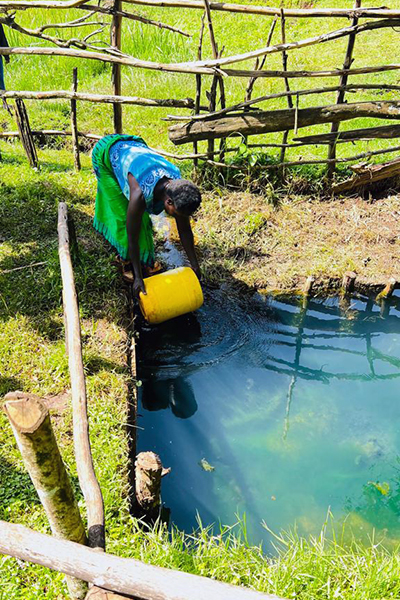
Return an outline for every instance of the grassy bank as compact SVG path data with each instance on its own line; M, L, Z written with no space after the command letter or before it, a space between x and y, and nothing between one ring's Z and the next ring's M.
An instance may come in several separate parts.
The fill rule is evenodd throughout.
M128 456L127 429L127 396L126 337L127 311L125 295L111 261L112 256L91 227L95 181L87 158L80 174L71 172L69 153L49 150L40 153L42 169L38 174L27 167L22 151L17 145L12 150L3 143L3 160L0 167L0 395L19 388L51 398L53 420L62 452L83 507L73 458L68 369L64 346L56 230L57 201L66 199L75 217L81 256L75 267L83 331L85 369L87 378L90 422L95 465L105 499L108 549L115 554L134 557L157 565L179 569L290 598L359 600L398 597L400 593L398 552L388 551L372 541L362 548L343 535L333 541L330 531L317 539L301 539L294 535L282 535L277 539L278 555L267 559L258 548L248 548L241 526L220 535L205 529L190 537L160 529L145 533L129 515L127 474ZM230 204L214 195L206 198L197 226L207 277L211 280L229 272L245 281L244 272L257 272L255 261L249 269L240 253L227 257L231 247L257 248L264 229L281 230L282 239L295 237L293 226L295 217L301 222L307 214L308 198L299 213L301 204L274 209L269 205L255 205L253 197L238 194L229 197ZM0 411L0 518L48 532L49 528L42 508L24 467L5 416ZM3 556L0 560L0 598L13 600L60 599L67 596L62 576ZM389 212L393 209L390 198L376 207L384 206ZM243 211L243 221L234 221L233 212ZM338 209L351 210L346 204L338 204ZM16 270L36 263L45 264ZM269 216L264 224L261 213Z

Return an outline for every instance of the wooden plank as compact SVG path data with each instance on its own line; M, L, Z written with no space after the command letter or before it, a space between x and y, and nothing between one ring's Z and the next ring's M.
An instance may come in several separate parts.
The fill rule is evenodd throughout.
M133 559L121 558L114 555L99 552L72 542L61 540L34 531L22 526L0 521L0 553L5 554L59 571L95 584L96 586L119 593L131 595L137 600L283 600L276 596L253 591L247 588L233 586L203 577L146 564Z

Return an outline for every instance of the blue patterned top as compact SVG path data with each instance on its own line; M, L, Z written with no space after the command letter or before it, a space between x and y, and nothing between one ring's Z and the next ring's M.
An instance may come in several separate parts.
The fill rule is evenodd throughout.
M109 153L110 161L115 175L123 193L129 201L129 191L128 174L130 173L134 176L142 191L146 204L146 209L149 213L156 214L160 214L164 208L162 201L154 205L153 198L154 188L159 181L164 177L171 179L178 179L182 177L180 171L177 167L143 143L131 140L126 141L122 140L117 142L111 146Z

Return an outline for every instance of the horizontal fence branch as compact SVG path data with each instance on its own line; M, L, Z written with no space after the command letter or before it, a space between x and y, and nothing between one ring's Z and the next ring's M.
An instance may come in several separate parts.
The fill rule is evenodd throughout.
M283 166L291 166L312 165L353 162L354 161L369 158L373 156L395 152L400 152L400 146L396 146L390 148L374 151L370 151L358 154L351 157L342 158L326 159L312 159L306 160L288 161L283 163L279 163L267 165L263 165L263 169L267 169L267 170L279 168Z
M153 107L168 107L194 109L194 100L190 98L180 99L154 99L131 96L122 96L95 94L80 92L76 92L60 90L48 91L12 91L0 92L0 99L11 99L20 98L28 100L55 100L60 99L75 100L99 103L108 103L112 104L117 103Z
M213 67L220 68L227 65L275 53L285 52L318 44L324 43L368 31L389 27L400 26L400 20L379 20L365 23L361 25L355 25L339 29L332 32L293 42L277 44L273 46L268 46L251 52L209 60L195 61L177 64L184 65L191 65L192 68L207 67Z
M341 69L336 69L320 71L277 71L226 69L217 71L213 68L193 68L183 63L157 63L124 56L114 56L101 53L73 49L38 47L0 47L0 56L23 55L34 56L38 55L49 56L60 56L96 60L112 64L118 64L163 72L212 75L219 72L227 76L245 78L253 77L262 78L287 77L292 78L331 77L343 74L354 75L374 73L396 70L400 70L400 63L367 67L363 67L345 70Z
M361 18L400 18L400 10L394 10L387 8L366 7L361 9L331 8L305 8L301 9L289 8L284 8L284 17L290 17L307 18L311 17L350 18L356 17ZM233 4L222 2L210 2L210 10L235 13L263 15L268 16L280 16L282 10L278 7L270 7ZM123 0L124 2L136 5L153 6L165 8L172 7L204 10L204 3L200 0ZM0 1L0 9L2 4Z
M59 0L27 0L29 1L21 0L2 0L0 3L0 12L2 9L7 10L13 9L14 10L24 10L34 8L48 8L63 9L80 8L78 7L88 0L71 0L67 1Z
M182 35L186 37L191 37L191 35L177 28L167 24L149 19L143 16L136 13L130 13L125 11L119 10L115 11L111 8L107 8L106 6L99 6L87 4L87 0L85 0L85 3L79 6L79 9L84 10L88 10L95 13L98 12L98 13L110 15L137 21L163 29L169 30Z
M233 586L203 577L169 569L149 565L133 559L122 558L109 554L101 553L76 543L58 539L32 530L22 526L0 521L0 553L45 566L53 570L74 576L108 590L133 596L137 600L281 600L277 596L260 593L243 587Z
M32 130L32 135L37 136L71 136L73 132L61 130ZM20 137L20 133L17 131L4 131L0 133L0 139L3 138L3 139ZM96 141L100 140L104 136L90 133L78 132L78 136L86 138L92 140Z
M309 144L320 144L329 143L333 141L337 142L344 141L354 141L364 139L390 139L400 137L400 125L389 125L376 127L355 129L333 133L319 134L293 138L297 141Z
M387 19L400 18L400 10L394 10L387 8L366 7L361 9L331 8L284 8L284 16L302 18L354 18L383 18ZM0 10L23 10L39 8L58 8L62 9L79 8L88 0L63 1L59 0L0 0ZM244 5L221 2L210 2L211 10L224 12L271 16L280 16L282 10L278 7L271 7ZM204 10L204 3L200 0L122 0L126 3L145 6L154 6L164 8L183 8Z
M231 114L214 120L189 122L172 126L168 129L169 138L172 142L178 145L195 141L222 138L230 136L243 136L289 130L294 128L296 124L298 128L324 123L334 123L361 117L369 117L391 119L400 119L400 102L379 101L381 102L372 102L346 103L302 109L285 109L270 111L248 112L239 115Z
M400 85L374 84L363 84L357 85L350 84L342 86L329 86L318 88L293 91L285 91L262 96L239 103L211 113L195 115L191 115L191 121L203 121L222 116L231 112L235 112L262 102L284 97L295 96L297 97L335 92L342 90L352 92L366 90L384 90L393 91L400 90ZM170 115L164 120L175 121L180 121L185 120L185 116Z

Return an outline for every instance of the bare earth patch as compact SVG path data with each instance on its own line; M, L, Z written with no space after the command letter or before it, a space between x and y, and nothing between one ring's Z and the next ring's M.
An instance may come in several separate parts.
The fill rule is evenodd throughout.
M323 293L336 290L345 272L350 270L356 272L359 285L375 290L387 283L389 276L400 277L400 198L394 195L381 199L365 201L361 197L326 200L309 198L284 199L277 207L273 207L262 197L246 193L233 193L220 197L210 195L204 199L203 205L196 221L195 233L202 256L205 275L211 282L232 279L267 292L294 292L302 288L307 277L312 274L316 279L316 288Z

